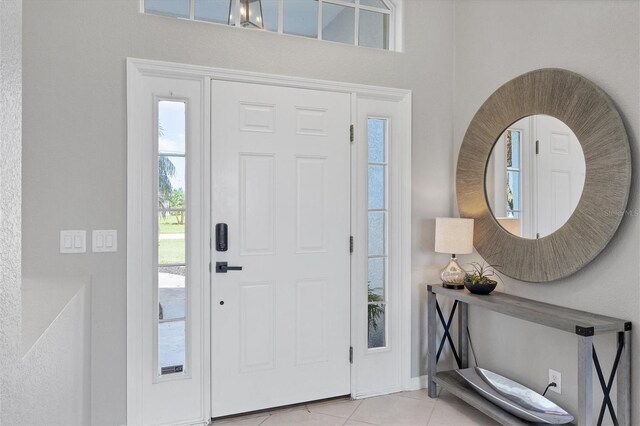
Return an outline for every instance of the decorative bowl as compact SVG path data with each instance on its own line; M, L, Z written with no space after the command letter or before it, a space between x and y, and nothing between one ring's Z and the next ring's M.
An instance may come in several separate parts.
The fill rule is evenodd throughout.
M478 283L474 284L472 281L465 279L464 282L464 286L472 293L482 295L487 295L495 289L497 285L497 281L490 280L484 283Z
M572 415L543 396L524 386L503 376L482 368L476 367L457 370L458 374L464 378L473 389L483 397L519 418L538 424L564 424L572 422L574 419Z

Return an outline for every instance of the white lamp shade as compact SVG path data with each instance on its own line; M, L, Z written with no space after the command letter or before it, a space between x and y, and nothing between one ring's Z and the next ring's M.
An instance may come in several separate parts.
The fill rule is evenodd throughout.
M473 219L457 218L436 218L435 243L435 251L440 253L457 254L468 254L473 252Z

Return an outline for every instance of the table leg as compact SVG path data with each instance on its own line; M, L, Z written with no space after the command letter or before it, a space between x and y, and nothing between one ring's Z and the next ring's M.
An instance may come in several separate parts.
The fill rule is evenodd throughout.
M428 395L432 398L437 398L437 390L435 381L434 381L436 373L436 353L437 349L436 336L437 325L436 320L436 294L432 292L430 285L427 289L427 302L428 332L428 379L429 383L428 390Z
M621 426L631 426L631 330L627 330L618 334L624 345L618 366L617 377L617 417L618 421Z
M469 364L468 337L467 333L468 321L468 304L463 302L459 302L458 317L458 349L460 353L461 366L459 367L463 369L468 368Z
M593 426L593 336L578 336L578 405L577 426Z

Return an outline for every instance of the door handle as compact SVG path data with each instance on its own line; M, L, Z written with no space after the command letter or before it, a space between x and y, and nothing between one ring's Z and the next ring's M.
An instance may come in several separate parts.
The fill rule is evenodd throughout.
M238 270L238 271L243 269L242 266L230 266L229 267L228 262L216 262L216 267L215 269L216 273L227 273L227 271L232 270Z

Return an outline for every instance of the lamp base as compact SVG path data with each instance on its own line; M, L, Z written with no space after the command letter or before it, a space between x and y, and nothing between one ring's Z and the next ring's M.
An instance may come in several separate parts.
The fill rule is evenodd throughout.
M465 272L460 266L457 262L458 261L453 253L449 263L441 272L440 277L442 281L444 288L453 289L459 290L464 288L464 284Z
M443 282L442 285L444 288L457 290L461 290L465 288L464 285L464 284L451 283L447 283Z

